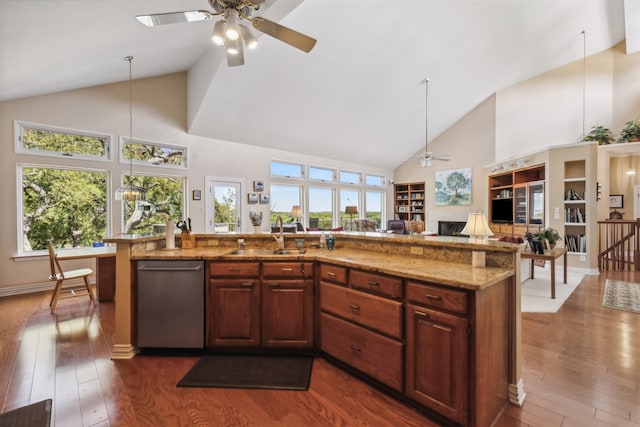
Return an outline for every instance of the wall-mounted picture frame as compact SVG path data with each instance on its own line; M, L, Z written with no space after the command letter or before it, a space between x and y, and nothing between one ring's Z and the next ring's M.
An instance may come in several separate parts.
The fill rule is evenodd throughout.
M192 195L192 199L195 200L201 200L201 190L193 190Z
M623 208L623 196L622 194L619 194L615 195L610 195L609 198L609 208L612 209Z
M251 204L257 204L259 200L259 195L256 193L248 193L248 203Z
M269 194L263 193L261 194L260 195L260 203L262 204L266 204L270 202L270 198Z
M262 192L264 189L264 182L262 181L254 181L253 185L254 187L254 191L258 192Z
M472 199L472 168L462 168L462 169L438 171L435 172L435 206L448 206L459 205L457 206L471 205Z

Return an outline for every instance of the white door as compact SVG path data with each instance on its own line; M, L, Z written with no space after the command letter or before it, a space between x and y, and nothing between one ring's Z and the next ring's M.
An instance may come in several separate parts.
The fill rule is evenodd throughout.
M637 219L640 218L640 185L634 185L633 190L633 219Z
M242 184L241 180L210 177L206 177L207 187L205 198L206 208L206 233L221 232L234 232L242 230L241 215L241 192Z

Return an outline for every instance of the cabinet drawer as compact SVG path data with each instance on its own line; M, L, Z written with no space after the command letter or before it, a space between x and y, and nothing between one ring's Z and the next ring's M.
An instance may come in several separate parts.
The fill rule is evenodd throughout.
M347 269L348 268L325 264L320 264L320 279L338 283L347 285Z
M442 287L434 286L424 283L409 281L407 284L406 290L407 296L407 300L428 306L452 311L464 314L468 312L468 296L465 292L453 290Z
M402 381L403 363L403 344L399 342L367 330L358 326L325 313L321 317L321 347L324 352L336 358L398 391L402 391L403 385Z
M321 281L320 286L321 309L325 311L350 320L393 337L400 338L402 334L402 303L351 289L327 283Z
M209 265L209 272L210 276L227 277L259 277L260 263L256 262L211 262Z
M363 289L376 292L395 298L402 298L402 280L398 278L392 277L356 270L351 270L349 274L349 283L351 287L358 289Z
M313 276L313 264L310 262L263 262L263 277L268 278L309 278Z

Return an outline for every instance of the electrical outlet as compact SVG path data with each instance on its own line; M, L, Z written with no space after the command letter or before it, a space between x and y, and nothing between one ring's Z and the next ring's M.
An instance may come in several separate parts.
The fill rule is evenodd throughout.
M147 243L146 244L146 251L152 251L156 249L156 245L155 242L149 242Z
M219 240L217 239L210 239L208 240L207 241L207 245L210 246L219 246Z
M586 261L586 256L584 255L580 255L580 261L584 261L582 262Z
M422 247L418 246L419 247L413 246L410 249L410 253L414 255L423 255L424 252Z
M554 218L555 220L559 220L560 218L560 209L559 207L555 207L554 212Z

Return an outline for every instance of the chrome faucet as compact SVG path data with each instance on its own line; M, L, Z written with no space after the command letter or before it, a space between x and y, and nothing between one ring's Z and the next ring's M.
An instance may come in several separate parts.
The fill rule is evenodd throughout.
M284 249L284 239L283 226L283 222L282 218L279 214L276 219L276 225L277 227L279 223L279 235L277 236L273 234L272 235L278 244L278 249Z

